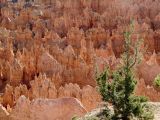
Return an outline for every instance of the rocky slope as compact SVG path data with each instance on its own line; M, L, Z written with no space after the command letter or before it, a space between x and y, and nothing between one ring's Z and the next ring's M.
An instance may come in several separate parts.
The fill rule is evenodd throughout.
M99 120L97 116L99 116L103 110L103 109L104 108L100 107L96 109L95 109L88 113L83 117L78 119L79 120L85 120L92 119ZM160 111L159 113L160 109L160 103L158 102L150 102L146 103L148 104L150 108L154 115L154 120L159 120L160 118ZM113 108L111 107L110 107L111 109Z

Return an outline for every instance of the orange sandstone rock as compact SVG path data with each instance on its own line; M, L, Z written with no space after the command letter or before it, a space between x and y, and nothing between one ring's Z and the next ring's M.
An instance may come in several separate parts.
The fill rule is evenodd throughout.
M42 120L46 119L49 120L69 120L73 118L75 116L81 117L81 116L85 115L87 111L85 109L82 105L77 99L73 98L63 98L52 100L54 99L35 99L34 101L30 101L26 98L23 96L21 96L18 101L13 112L12 111L11 118L13 120L19 120L23 119L28 120L33 120L37 119Z

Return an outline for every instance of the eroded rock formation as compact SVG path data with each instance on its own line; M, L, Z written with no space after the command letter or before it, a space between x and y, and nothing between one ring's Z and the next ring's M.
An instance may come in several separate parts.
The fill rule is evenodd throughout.
M29 101L25 96L21 96L18 100L18 101L11 115L10 114L10 119L13 120L21 120L22 118L25 120L36 120L34 119L43 120L45 119L50 120L70 120L75 116L80 117L87 113L87 112L80 102L77 99L73 98L62 98L54 100L52 99L36 99L33 101Z
M18 98L23 94L31 100L39 98L48 98L52 99L64 97L74 97L80 100L88 111L96 107L100 101L100 97L96 89L96 83L95 79L96 67L97 66L101 72L107 64L111 69L115 69L120 62L120 56L123 51L124 38L123 34L125 30L129 28L130 21L134 18L134 33L132 36L134 42L138 37L143 38L144 42L142 49L148 48L144 54L143 62L139 65L137 70L138 86L144 86L142 87L137 87L137 95L147 95L151 100L158 101L160 97L154 98L153 93L159 96L159 91L153 87L153 79L160 73L160 58L159 54L160 50L160 12L160 2L157 0L149 0L145 1L141 0L130 0L126 1L122 0L116 1L118 0L34 0L34 2L26 2L22 0L17 3L8 2L5 0L1 0L0 3L0 83L0 92L4 93L3 96L3 105L13 107L16 105Z

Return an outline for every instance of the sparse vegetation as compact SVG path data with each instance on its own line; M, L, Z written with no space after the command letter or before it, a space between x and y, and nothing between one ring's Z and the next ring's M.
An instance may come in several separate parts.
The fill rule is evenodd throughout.
M160 87L160 75L159 75L155 78L154 83L154 84L156 87Z
M76 116L71 119L73 120L77 120L78 118Z
M103 116L105 116L107 120L109 119L114 120L130 120L134 119L143 120L152 120L153 118L152 112L149 109L146 104L147 99L145 97L141 96L136 96L134 95L134 91L137 81L136 82L133 70L134 71L135 66L139 63L140 59L140 42L139 38L135 44L131 39L131 38L133 31L133 24L131 24L131 28L130 30L125 32L124 35L125 40L124 47L124 54L122 55L122 59L121 66L117 69L115 71L111 71L108 66L104 71L104 72L97 76L97 82L99 89L99 91L104 101L111 104L113 107L113 112L112 114L107 105L106 107L105 105L106 109L103 113ZM112 80L109 79L112 78Z

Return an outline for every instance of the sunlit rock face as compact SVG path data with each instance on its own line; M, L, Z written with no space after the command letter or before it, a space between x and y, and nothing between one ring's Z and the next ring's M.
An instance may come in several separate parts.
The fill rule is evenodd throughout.
M0 107L0 119L3 120L9 120L9 114L6 109L7 108L4 108L1 104Z
M36 99L33 101L29 101L25 96L21 96L18 100L18 101L11 115L10 114L10 119L13 120L22 120L20 119L29 120L36 120L34 119L42 120L46 119L49 120L70 120L75 116L80 117L87 113L87 112L80 102L80 101L76 100L78 99L72 98L63 98L52 100L54 99Z
M0 2L1 11L0 18L0 92L4 93L3 96L3 105L13 107L16 105L18 98L23 94L31 100L39 98L45 98L54 99L66 97L74 97L81 101L85 108L89 111L95 108L99 105L101 98L97 91L95 78L98 67L100 72L105 69L106 64L113 70L120 64L120 57L123 52L124 37L123 34L126 29L129 29L130 20L134 18L134 33L132 37L134 43L138 37L143 39L144 43L142 46L142 50L146 50L141 64L137 66L137 76L138 86L144 86L142 87L137 87L136 93L139 95L147 95L152 100L157 101L160 97L155 98L154 93L159 96L159 91L153 87L154 78L160 73L160 39L160 6L160 2L157 0L149 0L145 1L139 0L130 0L126 1L122 0L116 1L118 0L36 0L28 2L23 1L23 0L13 3L2 0Z
M39 77L35 77L35 79L34 80L30 82L31 86L30 90L29 88L28 90L26 85L20 85L16 87L13 87L9 85L7 85L3 96L3 105L7 107L8 104L11 108L12 107L17 104L17 102L18 98L22 95L24 95L30 99L31 100L33 100L37 98L49 99L53 99L67 97L72 97L76 98L80 101L81 101L85 108L89 111L99 106L100 101L101 103L101 98L96 88L93 87L88 85L81 88L80 87L78 84L74 84L70 83L71 84L65 84L64 86L56 87L55 86L59 84L54 82L56 81L54 80L61 80L57 78L58 79L52 78L53 79L47 78L45 74L40 74Z
M149 59L148 61L143 61L138 67L138 71L139 77L144 79L147 86L148 85L153 85L153 81L155 78L160 72L160 67L157 62L157 55L154 53Z

